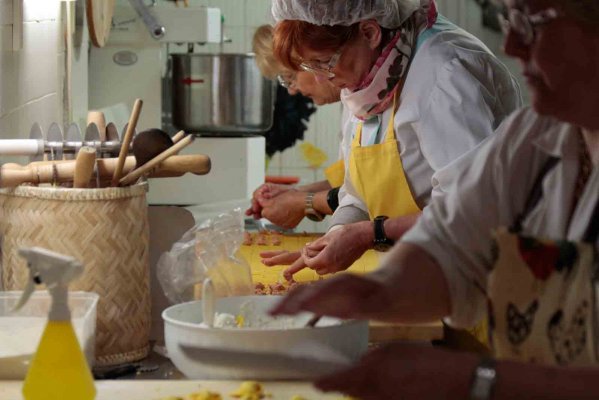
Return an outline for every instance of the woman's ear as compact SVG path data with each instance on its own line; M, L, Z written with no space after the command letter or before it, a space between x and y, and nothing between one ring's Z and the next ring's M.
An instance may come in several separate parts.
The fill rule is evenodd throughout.
M363 38L368 42L369 48L374 49L378 48L381 42L382 38L382 31L380 25L373 19L369 20L364 20L359 22L359 31Z

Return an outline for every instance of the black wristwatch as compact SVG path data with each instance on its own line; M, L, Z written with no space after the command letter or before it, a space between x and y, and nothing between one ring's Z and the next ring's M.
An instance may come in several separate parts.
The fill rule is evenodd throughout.
M341 188L337 187L328 191L327 196L327 203L329 207L333 212L338 208L339 202L338 194L340 189Z
M387 237L384 230L384 222L389 218L386 216L378 216L373 220L374 226L374 243L373 247L375 251L385 252L389 250L393 246L395 242Z

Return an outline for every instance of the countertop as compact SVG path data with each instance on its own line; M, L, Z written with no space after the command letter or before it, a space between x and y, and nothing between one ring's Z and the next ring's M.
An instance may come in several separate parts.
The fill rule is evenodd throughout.
M174 381L162 380L108 380L106 381L96 381L97 396L95 400L160 400L172 396L184 396L202 390L208 390L220 393L223 399L234 399L229 394L239 388L241 381L209 381L187 380ZM262 382L266 393L271 394L270 400L291 400L293 396L300 395L307 400L316 400L320 399L339 400L343 398L341 394L325 394L314 389L309 382ZM22 381L0 381L0 400L23 400L21 393Z

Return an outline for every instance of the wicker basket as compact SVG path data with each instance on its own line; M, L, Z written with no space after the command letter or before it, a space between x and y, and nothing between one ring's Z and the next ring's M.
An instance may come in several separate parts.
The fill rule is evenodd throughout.
M111 365L138 360L147 356L149 349L150 309L148 250L149 236L146 198L147 184L142 184L124 188L76 189L25 186L12 189L0 190L0 232L2 236L2 282L5 290L24 289L28 273L24 259L16 253L20 247L37 246L75 257L84 263L84 275L71 285L70 289L94 292L100 295L97 313L96 348L96 365Z

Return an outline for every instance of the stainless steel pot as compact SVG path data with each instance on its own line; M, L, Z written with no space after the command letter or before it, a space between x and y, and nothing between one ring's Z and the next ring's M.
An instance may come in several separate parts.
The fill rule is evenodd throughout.
M192 132L221 133L235 133L264 132L272 126L275 95L275 83L262 77L256 65L253 54L171 54L172 66L172 113L173 123L177 128Z

